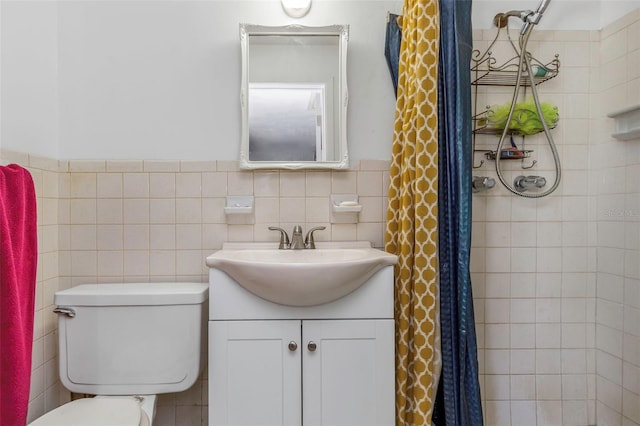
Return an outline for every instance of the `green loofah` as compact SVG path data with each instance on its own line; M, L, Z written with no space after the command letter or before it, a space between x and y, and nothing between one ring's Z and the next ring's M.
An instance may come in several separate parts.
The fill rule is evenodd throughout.
M512 118L508 129L513 130L525 135L530 135L538 133L544 130L542 123L532 99L529 98L524 102L516 104ZM498 129L504 129L511 105L506 103L505 105L493 105L487 112L488 127ZM555 127L559 118L557 107L549 103L542 103L541 108L545 122L549 128Z

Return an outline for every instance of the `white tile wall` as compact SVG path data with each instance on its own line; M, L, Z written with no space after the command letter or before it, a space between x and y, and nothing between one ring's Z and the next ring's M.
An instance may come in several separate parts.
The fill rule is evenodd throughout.
M640 163L638 141L623 143L614 140L606 132L595 142L600 161L595 163L593 172L597 186L596 196L597 214L597 291L595 340L596 356L597 418L598 424L627 425L640 425L640 390L637 384L637 372L640 368L640 353L637 349L640 344L640 318L637 314L637 289L640 236L637 232L637 225L640 221L638 173ZM640 103L640 94L636 89L640 82L637 70L637 60L640 50L637 40L640 17L637 13L613 24L603 31L600 48L601 86L602 92L594 98L605 113L631 105ZM608 132L611 128L608 122L605 128Z
M227 241L277 241L279 236L267 230L270 224L290 228L299 223L306 229L316 225L327 225L327 230L316 234L317 240L366 240L382 248L386 202L385 184L388 180L388 161L364 161L349 171L267 172L240 172L234 162L117 161L78 161L60 162L16 153L2 152L3 162L17 162L28 167L32 161L40 168L30 167L38 193L40 258L38 274L32 382L29 418L34 419L71 398L58 381L56 326L52 303L54 291L82 283L147 281L208 280L204 258ZM162 396L159 401L158 422L162 425L188 425L205 424L207 416L206 375L189 392ZM331 193L357 193L364 207L358 224L331 224L329 214ZM224 212L227 195L255 195L255 225L230 225Z
M640 102L638 69L640 13L634 12L600 32L543 32L532 46L535 56L560 52L561 76L539 87L544 100L550 99L559 106L562 120L553 133L560 150L563 167L563 182L557 193L534 203L506 195L501 188L474 196L474 227L472 259L473 279L482 283L481 291L475 291L476 305L482 307L476 319L479 338L486 425L536 424L541 425L640 425L638 379L640 356L640 318L638 306L638 283L640 259L640 187L637 183L640 159L638 141L623 144L610 138L611 124L604 118L607 112ZM502 102L505 94L498 90L487 93L480 90L480 104ZM476 34L477 46L485 46L494 34L486 31ZM486 164L473 174L493 176L492 165ZM543 171L550 160L548 155L540 155L538 167ZM497 57L502 46L493 50Z

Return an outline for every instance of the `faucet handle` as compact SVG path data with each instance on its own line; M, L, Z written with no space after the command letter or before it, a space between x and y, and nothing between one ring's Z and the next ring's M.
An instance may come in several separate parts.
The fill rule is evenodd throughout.
M280 238L279 249L289 249L290 247L290 243L289 238L285 230L279 227L271 226L267 229L274 231L278 231L281 233Z
M319 226L311 229L307 232L304 243L306 249L315 249L315 243L313 235L313 232L319 230L324 230L327 228L324 226Z

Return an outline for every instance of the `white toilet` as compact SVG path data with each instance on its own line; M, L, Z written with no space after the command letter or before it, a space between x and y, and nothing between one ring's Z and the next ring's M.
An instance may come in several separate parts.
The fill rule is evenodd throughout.
M137 283L133 284L102 284L82 285L55 293L54 300L58 317L60 379L65 388L73 392L100 395L96 397L76 400L55 409L31 423L30 426L84 426L88 425L123 426L153 426L157 394L184 391L195 383L202 369L205 353L208 285L204 283Z

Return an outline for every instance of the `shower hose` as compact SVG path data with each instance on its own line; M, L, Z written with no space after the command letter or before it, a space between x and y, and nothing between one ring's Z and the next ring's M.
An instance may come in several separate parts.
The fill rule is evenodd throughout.
M558 152L549 128L544 118L535 83L534 82L530 56L526 49L528 41L534 25L525 25L519 36L520 54L520 58L511 105L505 127L502 133L496 150L495 167L497 175L501 183L512 193L527 198L540 198L548 195L555 191L560 184L561 176L561 167ZM553 157L555 168L555 179L552 186L544 192L531 193L521 192L516 189L507 182L503 174L500 166L502 149L509 132L509 125L513 116L517 99L522 85L522 78L525 69L531 81L531 91L536 110L542 124L545 135Z

